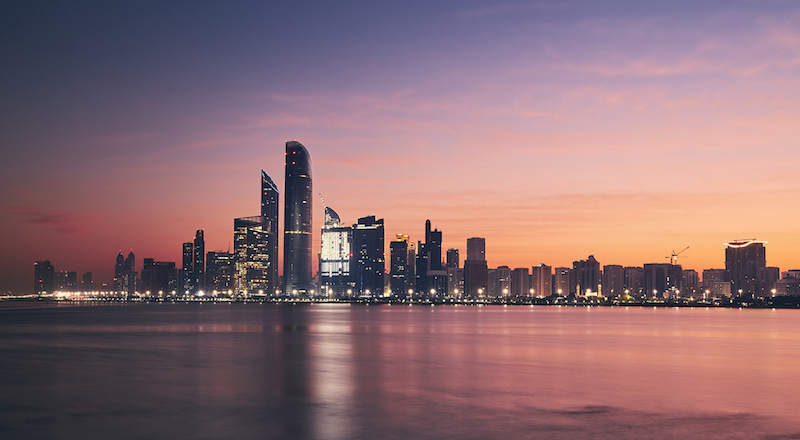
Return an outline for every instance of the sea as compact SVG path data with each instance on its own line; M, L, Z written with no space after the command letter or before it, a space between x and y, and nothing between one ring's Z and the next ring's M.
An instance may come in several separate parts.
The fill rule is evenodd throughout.
M800 310L715 308L425 305L309 303L72 303L0 301L0 439L800 439Z

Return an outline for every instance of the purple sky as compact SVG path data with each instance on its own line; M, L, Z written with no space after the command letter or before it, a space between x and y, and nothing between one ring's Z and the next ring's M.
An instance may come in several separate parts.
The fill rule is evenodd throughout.
M800 122L800 5L793 2L462 2L295 2L287 6L253 2L162 2L2 3L0 13L0 293L31 291L34 260L50 259L57 270L94 271L97 282L109 282L116 252L133 250L137 257L179 262L182 243L204 228L208 250L229 248L234 217L258 215L260 171L263 167L283 190L283 148L286 140L298 140L308 148L313 160L314 187L348 224L371 213L386 220L387 242L398 232L419 241L427 218L443 232L444 246L464 249L467 236L486 236L489 266L568 265L593 253L602 264L638 265L664 261L671 251L691 246L681 264L697 270L724 266L722 242L745 237L768 240L767 262L784 270L800 268L799 204ZM322 204L315 204L315 225L322 220Z

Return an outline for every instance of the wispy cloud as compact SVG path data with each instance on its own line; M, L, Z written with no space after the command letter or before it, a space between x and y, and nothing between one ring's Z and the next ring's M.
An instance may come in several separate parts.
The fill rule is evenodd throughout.
M47 228L57 233L72 236L78 236L85 235L91 232L94 226L102 222L105 216L105 212L77 213L69 210L51 209L46 209L31 207L9 207L5 208L0 208L0 211L21 214L23 217L23 222L31 226Z

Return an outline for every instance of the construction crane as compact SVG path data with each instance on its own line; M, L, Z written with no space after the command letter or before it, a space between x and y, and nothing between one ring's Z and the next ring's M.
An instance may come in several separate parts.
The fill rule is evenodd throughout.
M687 247L682 250L676 253L673 249L671 256L664 257L670 259L670 263L673 265L677 265L678 256L690 248L688 245Z

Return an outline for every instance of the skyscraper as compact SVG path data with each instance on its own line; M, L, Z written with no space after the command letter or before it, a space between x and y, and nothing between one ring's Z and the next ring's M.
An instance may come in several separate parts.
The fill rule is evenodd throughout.
M397 238L390 243L390 286L392 295L396 297L404 297L408 295L409 283L408 244L409 236L397 233Z
M761 292L761 280L759 276L763 272L766 265L766 258L765 241L758 241L754 239L738 240L729 243L725 243L726 248L725 253L725 259L726 281L731 282L731 291L732 295L737 296L752 297Z
M570 295L578 295L582 296L597 295L601 281L601 277L600 264L592 254L585 260L574 261L570 281Z
M468 297L473 297L475 298L487 296L488 278L488 269L487 262L485 258L485 238L474 237L467 240L467 258L464 262L464 295Z
M533 296L544 297L552 296L552 267L543 264L532 267L531 278L531 285L530 287L533 291Z
M456 268L460 266L459 253L458 249L452 248L447 250L446 257L446 266L449 268Z
M239 218L234 220L234 262L235 290L237 294L254 295L269 295L268 274L269 252L270 243L269 234L264 227L264 220L260 215L251 217Z
M272 293L279 288L278 283L278 273L277 269L278 255L278 240L279 236L278 221L278 214L279 192L277 187L270 177L261 169L262 182L261 187L261 215L264 222L263 228L270 235L268 249L267 286L267 290Z
M284 294L309 294L315 287L312 281L311 258L312 216L312 183L310 155L303 145L295 141L288 141L286 145L285 188L284 231L284 268L283 272L284 280Z
M188 294L195 291L194 276L193 272L194 262L194 246L193 242L185 242L182 246L182 283L181 287L182 289L181 294Z
M197 293L205 289L205 257L204 236L204 232L202 229L196 231L196 235L193 248L194 249L193 262L193 270L192 274L193 278L194 289L192 293Z
M485 255L485 238L475 237L467 239L467 260L486 260Z
M343 297L352 286L351 280L352 228L348 226L342 226L339 215L329 207L325 207L325 219L321 235L321 246L319 258L319 264L320 294L324 294L330 297Z
M359 219L353 227L353 255L352 274L355 291L363 295L382 296L384 289L385 260L384 255L384 221L373 216L368 216Z
M49 260L37 261L34 264L35 277L34 288L34 292L37 294L54 292L54 268Z

